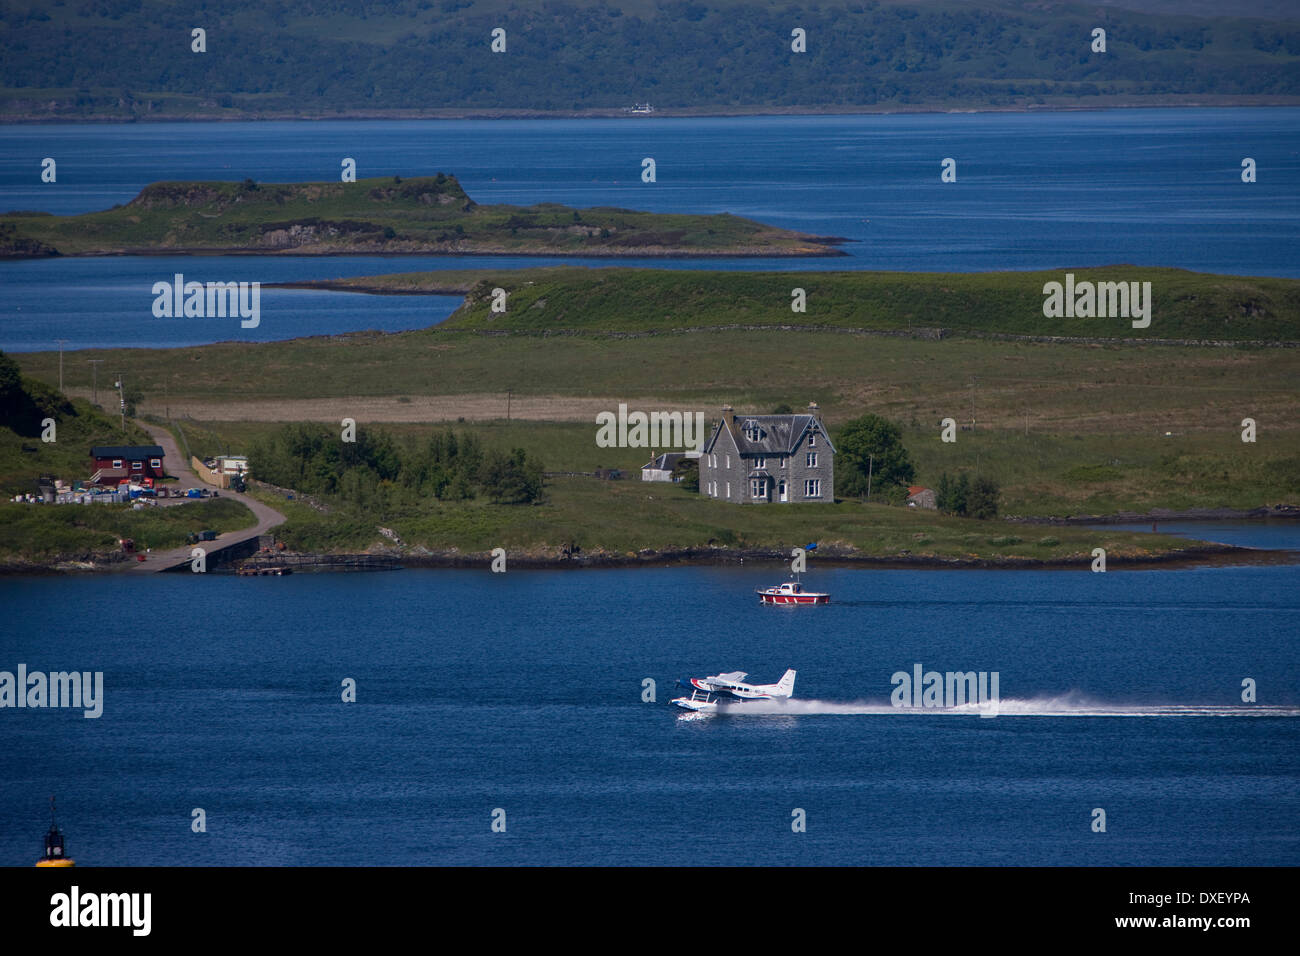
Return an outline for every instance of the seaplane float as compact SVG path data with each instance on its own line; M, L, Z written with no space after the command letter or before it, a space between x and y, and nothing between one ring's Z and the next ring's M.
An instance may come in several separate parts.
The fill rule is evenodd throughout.
M757 685L744 683L747 672L732 672L701 678L680 679L679 685L692 691L691 696L675 698L672 703L685 709L697 712L716 713L720 704L728 705L754 701L786 700L792 696L796 673L794 669L788 669L777 684Z

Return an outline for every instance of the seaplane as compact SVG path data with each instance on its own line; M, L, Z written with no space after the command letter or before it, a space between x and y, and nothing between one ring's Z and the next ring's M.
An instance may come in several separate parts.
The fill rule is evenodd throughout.
M716 713L720 704L740 704L747 701L776 700L789 699L792 695L796 674L796 670L788 669L777 684L759 685L744 683L747 672L731 672L703 678L680 679L678 684L692 691L691 697L680 697L671 701L678 706L695 712Z

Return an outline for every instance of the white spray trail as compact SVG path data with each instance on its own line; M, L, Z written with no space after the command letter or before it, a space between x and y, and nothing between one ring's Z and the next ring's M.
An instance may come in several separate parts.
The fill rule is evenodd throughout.
M994 706L997 717L1117 717L1139 718L1160 717L1300 717L1300 707L1284 705L1241 704L1105 703L1070 694L1061 696L1023 699L1003 698ZM974 703L951 707L894 707L890 703L863 700L848 702L790 699L727 703L719 703L717 713L726 715L787 716L823 715L913 717L978 717L988 712L990 705Z

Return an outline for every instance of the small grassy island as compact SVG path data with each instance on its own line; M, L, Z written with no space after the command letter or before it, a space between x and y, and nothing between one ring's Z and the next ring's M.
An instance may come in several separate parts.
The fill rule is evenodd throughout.
M432 177L365 179L351 183L161 182L145 187L132 202L105 211L69 216L17 210L0 216L0 259L66 255L202 254L569 255L608 257L653 256L841 256L834 239L793 232L728 214L662 214L607 207L580 209L547 203L530 206L478 205L466 193L455 177L439 173Z

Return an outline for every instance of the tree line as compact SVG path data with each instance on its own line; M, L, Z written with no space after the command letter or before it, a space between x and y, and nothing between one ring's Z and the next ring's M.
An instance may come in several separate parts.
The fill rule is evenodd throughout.
M476 435L448 429L432 433L423 441L399 442L386 432L360 428L353 441L343 441L339 433L319 425L292 423L253 443L249 452L251 472L260 480L310 494L336 496L360 508L384 508L431 498L444 501L461 501L480 497L499 504L529 504L542 500L544 489L542 463L521 449L503 450L484 447Z
M1214 95L1283 96L1300 94L1300 31L1294 23L1225 16L1213 19L1072 7L986 9L931 0L906 4L830 0L822 4L659 1L624 10L617 4L546 2L505 6L499 2L314 0L307 8L289 0L233 0L202 12L153 0L85 0L4 14L7 56L0 61L0 82L11 94L29 91L33 106L58 100L60 110L89 114L142 115L162 108L167 95L193 98L184 108L214 115L226 110L345 111L440 107L569 110L623 107L640 100L673 107L885 105L915 103L1006 104L1113 96ZM191 52L190 31L201 24L207 32L207 53ZM1108 31L1106 53L1093 52L1091 30L1100 25ZM490 52L491 30L506 29L506 52ZM806 53L792 52L792 26L806 31Z

